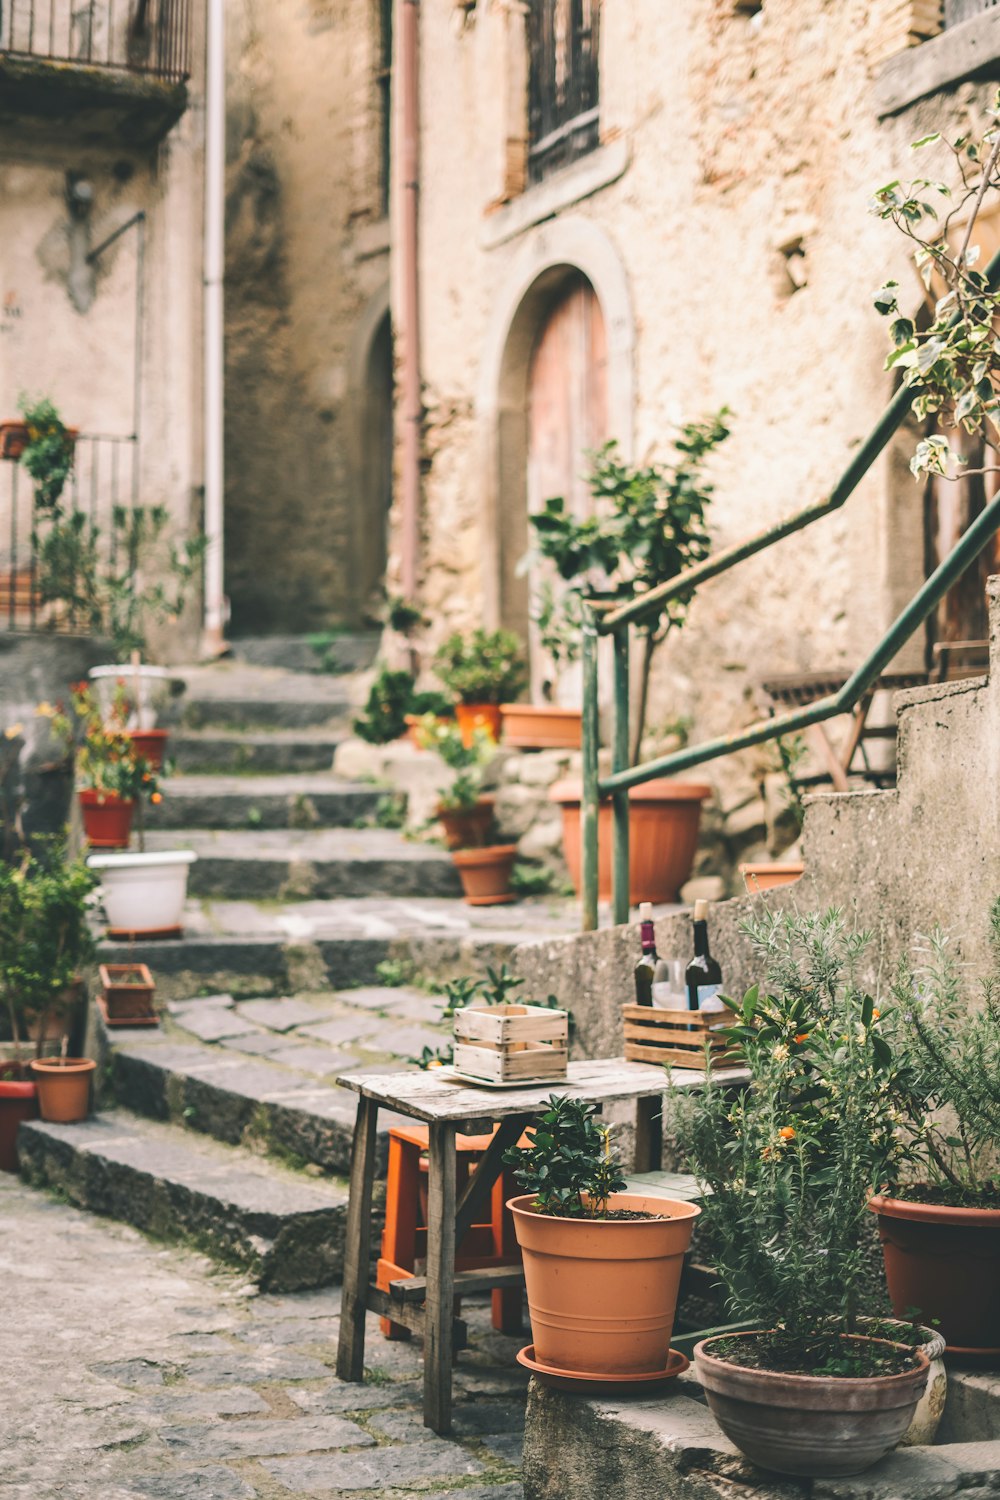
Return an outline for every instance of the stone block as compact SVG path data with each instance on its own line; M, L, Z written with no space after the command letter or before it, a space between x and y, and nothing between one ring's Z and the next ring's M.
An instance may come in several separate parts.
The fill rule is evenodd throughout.
M711 902L716 902L725 898L726 892L725 882L720 876L698 876L690 880L680 889L680 900L687 905L692 905L698 900L705 900Z
M526 786L546 789L568 774L571 758L570 753L556 750L544 750L520 757L520 781Z
M543 795L530 787L516 784L503 786L496 792L495 813L497 825L504 838L517 839L529 831L540 811L548 812L548 805Z
M455 1443L431 1436L425 1441L405 1446L388 1446L357 1453L340 1454L334 1459L314 1456L288 1459L265 1459L262 1466L281 1484L294 1493L328 1493L332 1491L372 1491L378 1494L423 1484L435 1480L458 1480L483 1473L483 1465Z
M563 827L561 814L540 816L523 835L518 842L518 853L525 859L543 860L555 853L561 853L563 845Z
M888 1455L872 1468L857 1476L813 1480L812 1500L946 1500L957 1493L959 1486L959 1471L939 1454L944 1450L917 1447L901 1449Z
M254 1458L292 1453L313 1452L349 1447L355 1449L374 1445L374 1439L354 1423L335 1415L304 1415L276 1421L236 1420L220 1424L165 1428L161 1435L163 1441L172 1452L189 1452L201 1458L215 1459Z
M750 843L758 843L766 840L767 832L767 821L765 805L761 798L753 798L730 812L726 815L724 827L726 837L740 847Z
M944 1444L964 1444L990 1440L1000 1432L1000 1375L984 1371L952 1369L948 1374L948 1389L945 1410L938 1435L938 1442Z
M297 998L284 998L277 1000L260 999L241 1003L237 1008L238 1014L256 1025L278 1032L287 1032L303 1024L323 1020L324 1012L320 1007Z
M235 1472L227 1468L214 1465L189 1471L172 1471L155 1475L140 1475L129 1478L129 1493L146 1500L253 1500L255 1490Z
M333 769L335 774L347 780L364 781L372 779L380 780L384 778L383 747L371 744L359 738L352 737L343 740L337 745L333 755Z

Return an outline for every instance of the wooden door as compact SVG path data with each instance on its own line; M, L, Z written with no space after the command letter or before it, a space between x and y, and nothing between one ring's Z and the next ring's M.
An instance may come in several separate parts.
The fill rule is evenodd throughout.
M588 452L608 440L607 391L607 342L603 313L591 283L579 272L563 285L540 329L530 363L528 385L527 501L529 513L540 510L548 498L560 495L577 516L587 516L593 506L586 480ZM530 646L532 693L537 702L554 688L552 662L544 659L532 625Z

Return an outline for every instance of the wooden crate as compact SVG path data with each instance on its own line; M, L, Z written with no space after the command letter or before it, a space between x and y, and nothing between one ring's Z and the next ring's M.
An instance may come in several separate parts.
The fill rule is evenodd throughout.
M511 1003L493 1006L470 1006L457 1011L454 1018L454 1066L457 1071L496 1084L531 1080L550 1081L565 1079L568 1059L568 1012L538 1006Z
M625 1004L623 1010L626 1060L651 1063L668 1063L674 1067L702 1070L705 1065L705 1048L708 1041L710 1062L719 1065L736 1061L736 1056L723 1037L713 1034L714 1028L732 1025L736 1020L735 1012L727 1008L720 1011L704 1012Z

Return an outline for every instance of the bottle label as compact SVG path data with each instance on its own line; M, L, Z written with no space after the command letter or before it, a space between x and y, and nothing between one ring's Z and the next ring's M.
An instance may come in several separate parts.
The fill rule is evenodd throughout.
M697 1007L698 1011L717 1012L725 1008L720 996L721 984L699 986L696 991L697 1001Z

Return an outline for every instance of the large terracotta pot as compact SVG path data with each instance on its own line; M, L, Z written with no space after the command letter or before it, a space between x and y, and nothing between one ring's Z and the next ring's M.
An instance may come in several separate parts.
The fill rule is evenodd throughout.
M92 1059L68 1058L60 1059L34 1060L31 1065L37 1086L39 1109L42 1119L51 1122L74 1123L86 1119L89 1111L91 1077L97 1065Z
M18 1080L0 1080L0 1171L11 1173L18 1172L18 1158L16 1145L18 1128L21 1122L36 1118L38 1114L37 1090L35 1083Z
M759 892L791 884L798 880L804 874L804 863L800 861L744 863L738 867L747 892L752 895Z
M859 1378L792 1374L745 1367L722 1358L712 1351L722 1343L761 1336L751 1333L704 1339L694 1347L695 1367L710 1409L725 1434L753 1463L774 1472L803 1477L834 1477L861 1473L897 1446L909 1426L927 1382L929 1361L923 1350L913 1351L915 1367L900 1374ZM859 1339L853 1342L877 1342L888 1348L903 1349L901 1345Z
M680 888L690 876L697 845L702 802L712 795L709 785L658 779L637 786L630 792L630 903L645 901L657 903L676 902ZM550 791L550 799L562 807L565 855L572 882L578 894L581 888L580 803L582 788L579 778L557 782ZM612 811L610 801L602 802L599 813L599 900L612 899Z
M486 729L494 741L499 741L502 721L500 705L483 703L475 704L458 703L455 707L455 715L462 737L463 743L467 748L471 746L476 729Z
M494 813L494 797L485 796L479 798L471 809L445 809L439 804L434 813L443 827L446 849L452 850L485 846L489 835Z
M127 848L130 838L134 804L133 799L123 799L114 793L100 793L93 789L83 789L79 794L85 837L92 848Z
M626 1192L612 1196L611 1207L668 1216L657 1219L623 1221L561 1218L534 1211L532 1194L508 1201L522 1255L536 1360L552 1369L597 1375L652 1374L666 1370L683 1260L699 1210L696 1204Z
M476 906L505 904L517 899L509 888L510 877L518 846L511 844L452 850L452 859L459 871L466 903Z
M161 729L131 730L129 734L137 755L145 759L154 770L162 769L169 735L169 731Z
M503 744L513 748L536 749L550 748L572 750L580 749L582 741L582 710L560 708L548 705L538 707L526 704L502 704Z
M890 1297L897 1317L919 1316L920 1321L940 1328L948 1353L1000 1354L1000 1209L977 1209L918 1203L877 1196L867 1206L877 1214Z

